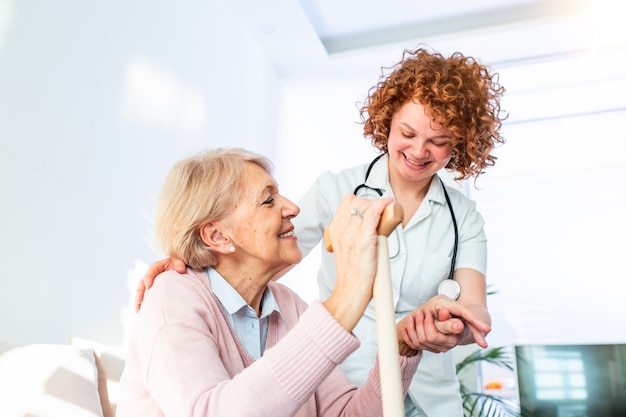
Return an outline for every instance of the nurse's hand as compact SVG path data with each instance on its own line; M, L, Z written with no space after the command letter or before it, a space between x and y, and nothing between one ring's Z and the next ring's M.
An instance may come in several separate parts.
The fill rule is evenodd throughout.
M436 353L446 352L459 344L477 343L480 347L484 348L488 346L485 337L491 330L490 325L481 320L472 309L452 300L445 296L437 295L400 321L397 326L398 332L398 338L400 342L406 344L407 348L425 350Z
M174 270L182 274L186 272L186 265L181 259L175 258L167 258L162 260L152 263L138 284L135 299L135 311L138 312L142 304L145 292L147 289L151 288L155 278L161 273L170 270Z

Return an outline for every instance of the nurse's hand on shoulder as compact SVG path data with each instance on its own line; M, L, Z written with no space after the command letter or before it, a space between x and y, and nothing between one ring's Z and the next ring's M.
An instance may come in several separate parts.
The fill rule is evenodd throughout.
M145 291L152 286L155 278L161 273L170 270L174 270L182 274L186 272L186 265L183 260L176 258L167 258L151 264L143 277L139 282L136 290L135 303L135 312L139 311L144 297Z

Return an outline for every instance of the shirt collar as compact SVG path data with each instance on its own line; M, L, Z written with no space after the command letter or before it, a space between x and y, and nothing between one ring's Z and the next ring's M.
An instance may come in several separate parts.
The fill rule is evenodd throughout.
M246 302L243 298L228 281L224 278L213 268L207 268L208 279L212 289L217 298L219 299L227 313L231 316L242 310L247 314L252 314L256 317L254 311ZM261 304L262 318L269 316L274 311L281 315L279 306L269 286L267 286Z
M440 179L438 175L434 175L431 180L428 190L424 198L426 200L433 201L442 204L446 204L445 196L444 193L444 189Z

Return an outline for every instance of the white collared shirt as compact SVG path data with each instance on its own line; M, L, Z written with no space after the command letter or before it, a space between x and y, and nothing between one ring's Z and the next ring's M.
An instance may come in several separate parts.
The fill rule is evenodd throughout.
M246 350L255 360L259 359L264 353L267 338L268 318L274 311L281 313L277 302L270 288L266 288L261 304L262 317L257 317L256 313L253 308L249 306L243 298L218 272L211 268L207 268L208 277L213 292L220 301L226 312L230 323L239 339Z

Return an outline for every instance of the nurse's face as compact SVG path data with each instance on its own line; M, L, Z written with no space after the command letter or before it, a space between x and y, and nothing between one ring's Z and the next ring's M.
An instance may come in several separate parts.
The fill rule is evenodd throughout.
M450 144L452 139L452 134L442 126L434 122L427 113L423 105L409 101L400 107L397 112L393 115L387 145L391 170L396 171L389 176L398 176L404 180L418 182L429 179L441 169L448 165L452 154L452 148Z

